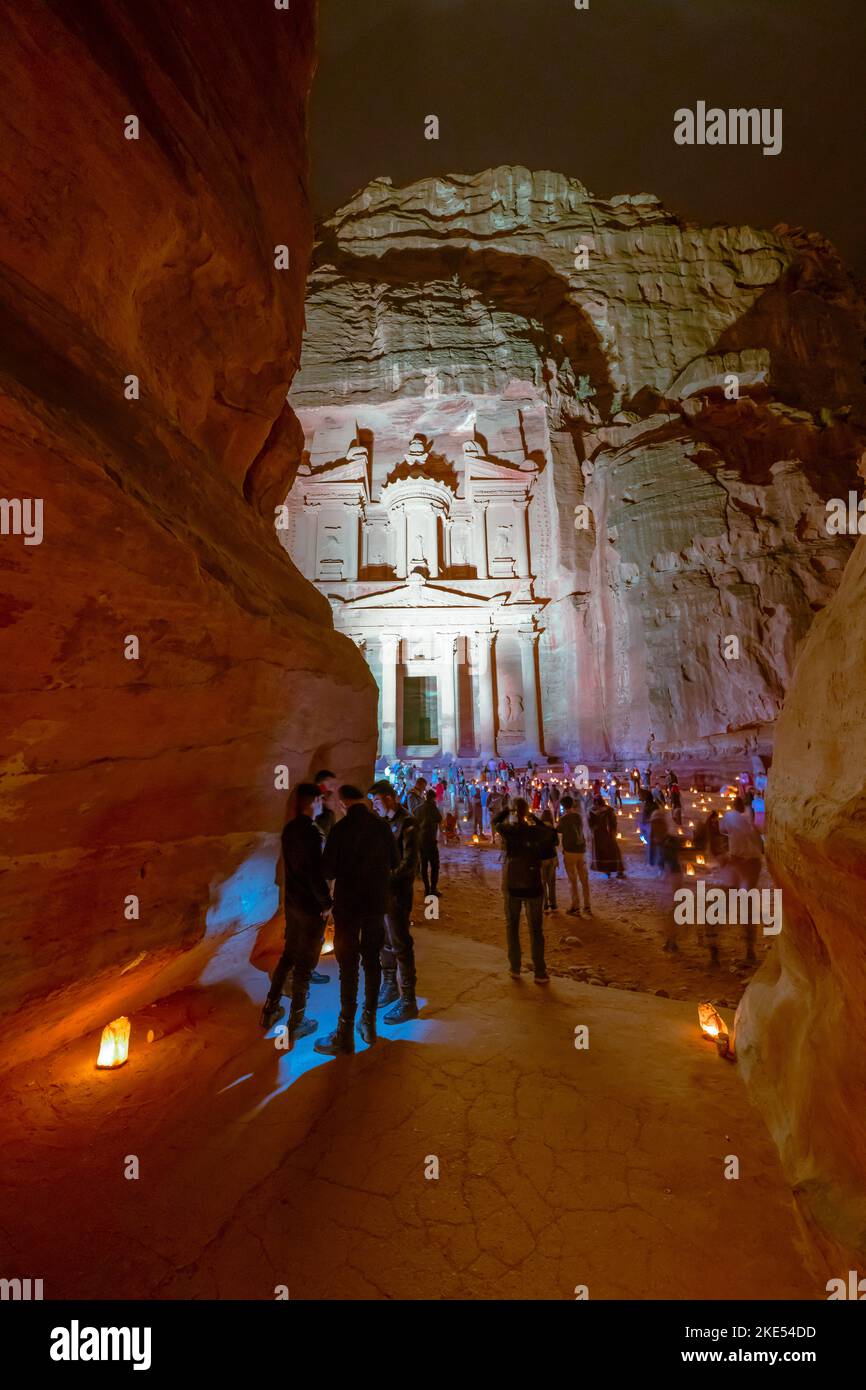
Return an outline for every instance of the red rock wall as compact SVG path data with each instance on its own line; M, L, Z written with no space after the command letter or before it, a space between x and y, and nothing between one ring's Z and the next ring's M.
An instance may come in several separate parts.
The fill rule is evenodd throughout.
M37 1L5 9L2 147L10 176L0 194L0 295L7 327L0 345L0 497L44 499L44 537L38 546L12 534L0 536L0 991L3 1011L39 1005L40 1030L21 1045L34 1049L161 990L165 965L180 979L176 953L218 930L252 925L273 911L273 864L287 796L275 787L274 766L287 764L294 782L323 760L356 777L369 771L375 751L375 686L354 646L333 633L328 605L293 569L273 531L275 495L284 495L299 456L300 430L284 400L299 357L311 223L306 190L305 105L312 72L314 5L298 0L285 12L266 5L194 6L171 0L72 6ZM124 379L133 372L140 379L140 400L124 399ZM140 921L124 919L128 894L140 896ZM274 246L289 247L290 269L274 269ZM139 116L140 139L124 139L126 116ZM124 659L125 638L139 638L140 660ZM12 1020L20 1043L30 1014Z
M845 1278L850 1267L863 1273L866 1256L866 858L866 539L860 540L831 604L817 617L806 641L778 725L770 788L771 820L767 856L783 897L783 927L774 950L747 990L737 1016L736 1048L741 1067L775 1138L804 1219L834 1275Z

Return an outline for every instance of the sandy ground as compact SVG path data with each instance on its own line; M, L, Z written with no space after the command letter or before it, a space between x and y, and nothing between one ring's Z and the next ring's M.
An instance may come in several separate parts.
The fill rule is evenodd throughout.
M590 872L591 918L568 915L571 888L560 863L557 880L557 912L544 915L547 966L551 975L566 975L582 981L698 1002L704 998L735 1009L756 966L743 966L745 947L739 927L719 929L720 966L713 966L696 927L677 928L678 953L669 954L661 951L672 904L671 881L659 879L646 862L646 851L636 835L637 820L627 820L629 805L620 820L626 875L624 881ZM470 833L459 847L441 847L439 930L456 933L502 948L505 969L505 933L501 894L502 858L500 848L489 841L473 846ZM755 949L760 965L774 938L762 935L759 927ZM719 870L698 869L708 884L723 882ZM423 919L423 891L419 883L414 920ZM530 970L528 936L523 925L524 969ZM771 886L765 872L760 884ZM687 810L684 819L687 826L692 814Z
M231 941L207 968L186 1011L174 1008L176 1027L151 1045L134 1037L129 1063L117 1072L96 1072L94 1035L6 1078L1 1099L6 1120L0 1146L0 1275L44 1279L45 1299L132 1298L273 1300L281 1285L295 1299L572 1299L582 1285L591 1299L824 1298L826 1277L805 1265L790 1196L773 1146L732 1065L700 1038L692 1005L554 978L546 988L508 978L499 949L438 929L417 930L421 1016L347 1058L322 1059L307 1037L288 1055L257 1027L265 978L248 964L250 932ZM335 962L326 959L329 983L315 986L312 1000L322 1032L333 1029L338 1002ZM732 1155L739 1163L738 1181L724 1176ZM585 1049L574 1046L577 1026L587 1029Z
M723 944L723 966L712 972L692 930L673 959L660 951L666 889L626 843L627 879L593 879L593 920L553 914L545 918L551 983L510 979L505 956L498 849L467 846L443 851L441 918L424 926L420 887L415 909L420 1015L348 1057L322 1058L307 1037L289 1054L258 1026L267 978L248 963L255 931L232 937L202 969L197 985L146 1011L158 1034L150 1044L135 1015L129 1062L116 1072L96 1071L97 1032L6 1075L0 1093L5 1122L0 1147L0 1277L43 1278L46 1299L271 1299L285 1286L291 1299L573 1299L583 1285L593 1299L824 1299L826 1276L807 1257L776 1151L732 1064L700 1037L694 1005L702 995L736 1001L744 978L729 971L732 943ZM322 1034L334 1029L339 1001L336 961L321 961L329 982L313 986L309 1004ZM727 1176L732 1156L740 1177Z

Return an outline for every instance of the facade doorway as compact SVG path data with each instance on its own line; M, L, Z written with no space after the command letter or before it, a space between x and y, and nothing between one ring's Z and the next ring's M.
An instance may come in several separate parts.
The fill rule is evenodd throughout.
M405 675L403 679L403 744L409 747L421 747L438 746L439 740L438 701L436 676L413 676Z

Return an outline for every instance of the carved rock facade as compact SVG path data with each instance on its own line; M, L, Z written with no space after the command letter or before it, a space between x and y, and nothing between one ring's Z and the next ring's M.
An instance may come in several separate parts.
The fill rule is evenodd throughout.
M537 641L538 740L544 755L575 760L751 761L771 752L773 730L798 647L839 581L852 541L827 533L825 502L852 487L863 442L862 303L846 270L821 238L792 230L686 226L647 194L601 201L562 175L504 167L478 175L428 179L401 190L377 179L323 226L308 286L303 362L289 397L304 429L307 462L289 501L297 529L284 539L304 571L332 600L338 625L360 637L359 622L389 590L402 606L413 568L433 588L511 606L518 591ZM518 658L494 633L492 694L482 654L467 642L456 655L457 731L446 695L445 736L430 752L526 751L536 743ZM525 517L488 510L482 526L467 459L536 472ZM302 507L325 513L312 494L356 465L353 499L317 533L297 522ZM440 492L414 510L426 520L403 536L396 518L413 513L411 482ZM414 657L400 646L396 658L400 683ZM404 747L397 699L397 728L382 751ZM376 643L367 649L380 683L382 651Z

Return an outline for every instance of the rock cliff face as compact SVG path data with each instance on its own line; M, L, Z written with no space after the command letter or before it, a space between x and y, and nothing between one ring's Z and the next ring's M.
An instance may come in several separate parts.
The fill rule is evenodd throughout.
M375 687L355 647L333 633L328 606L291 566L274 533L274 499L284 494L300 453L300 431L284 397L298 362L311 225L306 193L305 106L312 65L312 5L263 9L252 26L240 6L202 9L154 0L134 7L110 0L89 11L39 1L6 11L2 142L10 175L2 191L0 292L6 324L2 345L2 495L7 504L0 544L0 742L2 1011L30 1002L41 1026L22 1040L30 1013L13 1020L23 1047L36 1048L105 1019L173 982L194 978L214 934L267 919L273 910L276 839L287 801L274 770L284 764L293 783L323 760L361 776L375 752ZM15 533L16 507L41 499L43 538ZM275 246L289 250L288 270L275 269Z
M447 463L474 431L492 453L539 450L545 464L543 559L535 594L546 599L541 655L547 754L585 759L741 760L771 752L772 732L798 648L839 581L852 541L826 534L825 501L853 487L863 439L863 300L830 246L797 230L686 226L647 194L601 201L562 175L504 167L478 175L428 179L401 190L377 179L323 226L308 287L303 366L290 395L314 463L336 456L356 434L383 477L419 431ZM575 529L575 507L586 506L586 530Z
M866 540L860 540L831 604L817 617L806 640L779 724L770 787L772 815L768 854L775 881L782 887L784 924L776 948L748 989L737 1017L736 1047L742 1070L777 1142L807 1227L825 1252L832 1274L842 1277L866 1260L866 1058L866 939L866 587Z

